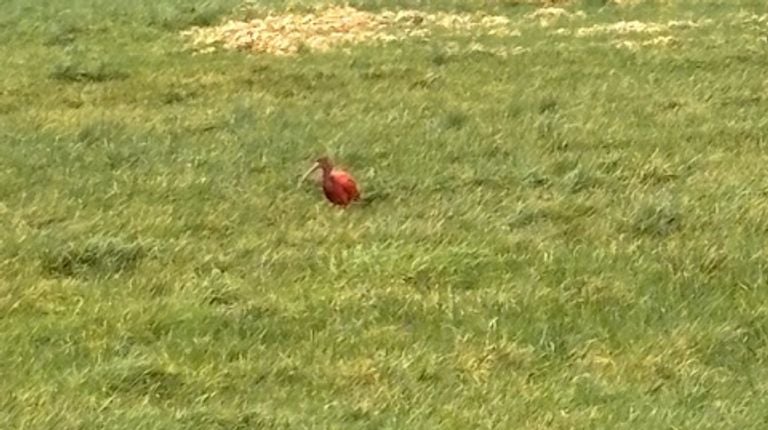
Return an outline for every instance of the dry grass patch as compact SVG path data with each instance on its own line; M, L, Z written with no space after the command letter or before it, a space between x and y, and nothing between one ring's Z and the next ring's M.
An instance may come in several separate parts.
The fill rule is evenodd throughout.
M630 34L656 34L673 30L695 28L704 25L709 24L709 20L696 22L689 20L685 21L677 20L673 20L666 23L643 22L637 21L621 21L610 24L598 24L588 27L583 27L578 29L575 34L578 37L584 37L607 34L625 35Z
M540 6L545 7L560 6L564 6L573 4L575 2L572 0L521 0L517 2L521 4Z
M377 13L361 11L352 7L331 6L306 14L286 13L248 21L228 21L220 25L211 27L196 27L183 31L182 35L190 39L194 47L203 52L210 52L219 47L231 50L239 50L277 55L293 55L304 49L323 52L341 45L357 44L370 41L387 42L413 37L427 37L436 27L456 31L485 31L492 34L505 35L512 34L507 17L480 14L426 13L414 10L388 11Z
M673 33L710 25L713 21L709 19L696 21L690 20L671 20L665 23L645 22L635 20L596 24L590 26L578 28L574 31L561 27L554 32L559 35L583 38L606 36L615 36L612 45L618 48L636 50L642 48L676 47L682 44L681 39L671 34Z
M541 26L546 27L551 25L563 19L583 18L587 15L583 11L579 11L572 13L565 9L558 7L543 7L525 16L529 19L538 21Z
M640 42L625 40L618 41L613 45L619 48L623 48L633 50L637 50L641 48L654 47L675 47L681 44L680 40L672 36L658 36L658 37Z

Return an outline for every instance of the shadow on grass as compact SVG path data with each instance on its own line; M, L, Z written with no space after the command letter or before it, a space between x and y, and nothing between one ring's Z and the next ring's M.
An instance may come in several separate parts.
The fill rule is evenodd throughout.
M635 234L642 235L662 237L667 236L681 229L682 225L682 215L678 209L668 204L658 204L648 203L637 209L632 216L631 225L632 230Z
M120 70L111 65L101 61L92 61L72 60L70 59L54 65L49 74L49 78L58 81L72 83L98 83L112 81L123 80L128 77L128 73Z
M158 398L170 398L185 385L181 377L177 374L152 366L144 364L130 366L125 369L121 369L104 376L105 389L110 392L116 394L128 394L140 396L144 396L148 395Z
M148 24L153 27L157 27L167 31L176 31L190 27L197 26L203 27L213 25L217 23L226 15L232 12L231 8L227 7L226 2L198 2L198 4L192 5L179 5L166 9L158 11L149 18Z
M101 276L108 276L130 271L136 268L141 261L147 254L145 249L141 244L125 242L121 240L112 238L98 238L89 241L82 245L68 244L48 250L41 257L43 269L48 275L66 277Z

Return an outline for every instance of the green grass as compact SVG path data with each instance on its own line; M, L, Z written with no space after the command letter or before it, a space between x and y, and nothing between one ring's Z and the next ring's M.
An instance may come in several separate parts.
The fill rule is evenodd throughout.
M259 2L259 8L243 10L235 0L194 1L5 0L0 9L0 217L0 429L493 428L558 429L763 429L768 421L768 178L768 95L766 23L744 23L744 14L763 13L762 1L732 0L649 2L629 9L586 0L568 8L587 15L543 28L525 16L535 9L523 2L466 0L352 2L367 8L423 7L432 10L479 10L508 16L522 34L510 37L440 33L431 38L283 58L227 53L193 55L177 32L189 26L218 23L222 18L284 10L283 2ZM297 190L295 181L313 159L326 152L350 168L374 202L344 212L329 206L309 184ZM672 31L678 46L629 49L612 46L616 35L577 38L552 32L623 20L665 23L673 19L712 19L709 25ZM641 42L653 36L629 35L623 39Z

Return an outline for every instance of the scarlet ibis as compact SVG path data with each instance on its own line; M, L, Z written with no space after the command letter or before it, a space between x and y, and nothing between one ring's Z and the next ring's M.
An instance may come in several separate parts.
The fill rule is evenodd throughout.
M315 170L322 169L322 187L325 197L333 204L344 207L348 206L351 202L359 200L360 196L356 182L350 174L343 170L334 167L332 162L328 157L324 156L317 159L313 166L302 176L300 183L307 179Z

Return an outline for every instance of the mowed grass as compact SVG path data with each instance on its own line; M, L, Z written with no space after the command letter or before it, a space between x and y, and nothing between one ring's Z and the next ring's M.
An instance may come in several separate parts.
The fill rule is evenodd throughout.
M264 2L243 10L236 1L71 1L5 0L0 11L0 283L0 427L8 429L464 428L761 429L768 425L768 179L764 171L768 158L768 20L759 21L762 1L650 1L631 8L584 0L565 9L586 14L544 26L526 16L536 9L532 2L463 0L352 2L369 10L421 7L431 11L482 11L507 16L520 35L498 36L438 31L429 38L281 58L221 52L193 56L178 32L192 25L218 24L223 18L284 12L283 2ZM357 176L371 203L344 211L331 207L309 183L297 189L298 176L320 154L330 154ZM673 44L640 46L657 34L573 36L578 28L623 20L661 23L684 19L706 24L670 29ZM637 41L639 48L615 46L618 40ZM293 8L306 9L312 2L292 2Z

